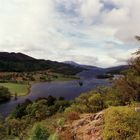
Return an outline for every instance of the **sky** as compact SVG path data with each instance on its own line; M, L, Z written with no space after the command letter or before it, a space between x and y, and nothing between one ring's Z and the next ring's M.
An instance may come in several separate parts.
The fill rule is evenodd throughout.
M21 52L36 58L43 59L52 60L61 62L66 61L74 61L81 64L94 65L102 67L107 67L126 64L132 53L136 51L139 47L139 43L136 41L135 36L140 34L140 11L139 13L140 5L140 0L0 0L0 51L13 52Z

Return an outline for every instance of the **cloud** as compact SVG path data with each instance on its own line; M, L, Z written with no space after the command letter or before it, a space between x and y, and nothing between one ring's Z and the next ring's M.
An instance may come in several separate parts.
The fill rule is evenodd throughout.
M93 22L91 21L96 22L93 20L96 20L100 13L103 6L103 4L98 0L93 0L95 1L91 0L85 0L87 1L84 0L82 1L81 2L80 13L83 18L84 18L84 21L89 22Z
M135 41L134 35L135 36L140 34L140 30L139 26L140 22L140 13L139 15L140 1L138 0L122 0L124 1L118 0L104 0L104 2L111 3L113 3L114 7L114 8L104 14L103 20L103 24L108 24L106 25L111 26L116 29L115 37L116 37L126 43L135 43L136 39Z
M97 0L19 0L6 0L4 1L0 0L0 51L14 51L18 52L20 51L37 58L49 59L54 60L60 61L71 60L81 63L102 66L104 67L122 64L130 57L129 53L139 47L135 40L134 36L140 34L140 13L139 15L140 1L138 0ZM114 53L119 57L113 56Z

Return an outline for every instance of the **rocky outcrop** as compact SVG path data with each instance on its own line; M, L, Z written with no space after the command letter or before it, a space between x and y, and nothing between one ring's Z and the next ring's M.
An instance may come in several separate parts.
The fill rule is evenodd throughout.
M102 133L104 122L103 116L104 112L103 111L95 114L85 114L81 115L79 120L76 120L70 123L69 121L66 125L65 125L63 130L60 135L61 135L61 139L64 140L102 140Z

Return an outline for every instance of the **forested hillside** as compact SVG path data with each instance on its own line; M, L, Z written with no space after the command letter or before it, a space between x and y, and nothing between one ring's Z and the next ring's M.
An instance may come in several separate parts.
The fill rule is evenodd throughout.
M61 63L53 61L47 60L42 60L36 59L21 53L13 53L1 52L0 55L0 71L3 72L30 72L44 70L49 70L53 72L62 73L68 75L74 75L79 72L83 70L82 68L75 67L68 64Z

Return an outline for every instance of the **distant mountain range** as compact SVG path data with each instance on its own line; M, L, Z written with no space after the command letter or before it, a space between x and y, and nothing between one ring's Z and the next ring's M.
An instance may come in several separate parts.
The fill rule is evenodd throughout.
M122 65L113 67L105 68L98 67L94 66L86 65L79 64L75 62L71 61L65 61L62 63L73 65L71 66L79 67L85 69L92 70L96 72L96 73L100 72L98 73L105 73L116 74L120 74L122 70L123 71L126 70L130 67L127 65Z
M73 61L64 61L63 63L72 65L76 67L80 67L86 69L102 69L104 68L94 66L88 65L79 64Z
M112 74L119 74L123 71L128 69L130 67L127 65L119 65L121 66L109 67L111 68L106 68L106 72Z
M79 64L72 61L66 61L61 63L59 62L54 61L37 59L22 53L17 53L11 52L13 53L4 52L0 52L0 71L7 72L25 72L43 70L50 70L53 72L61 73L69 75L73 75L78 73L84 70L90 70L95 72L93 73L113 73L111 74L119 73L123 70L128 69L128 66L126 65L119 66L107 68L106 69L94 66L86 65Z
M68 75L73 75L78 73L82 71L84 69L82 68L76 67L71 65L57 62L48 60L44 60L36 59L25 54L21 53L17 53L11 52L13 53L4 52L0 52L0 71L5 72L28 72L32 71L47 70L51 70L53 72L62 73Z

